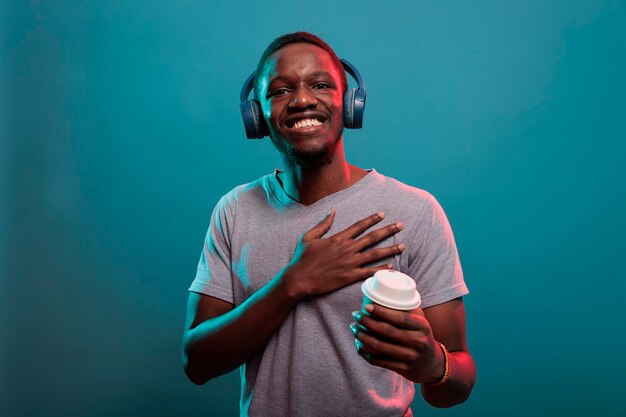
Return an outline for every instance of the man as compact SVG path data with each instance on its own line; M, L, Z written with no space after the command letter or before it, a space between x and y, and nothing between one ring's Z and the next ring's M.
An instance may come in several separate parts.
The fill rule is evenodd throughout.
M447 407L463 402L470 394L475 378L475 366L466 345L463 297L467 293L452 232L443 210L431 194L375 172L351 165L345 159L343 141L343 95L347 87L345 74L337 56L324 41L304 31L278 37L263 54L256 73L255 97L259 100L270 138L280 153L286 167L249 184L239 186L221 198L214 211L196 276L190 288L187 322L183 340L183 365L188 377L197 385L240 367L242 386L240 409L243 416L412 416L410 405L414 395L414 383L420 383L424 399L436 407ZM379 270L392 268L406 273L415 279L423 307L406 312L378 306L366 313L350 313L361 308L361 282Z

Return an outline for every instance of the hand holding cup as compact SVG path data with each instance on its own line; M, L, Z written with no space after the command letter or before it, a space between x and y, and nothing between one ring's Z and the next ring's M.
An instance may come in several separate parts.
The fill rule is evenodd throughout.
M380 270L362 284L362 288L364 295L362 311L352 313L356 323L352 323L350 327L354 336L358 354L372 365L382 367L393 371L416 383L439 381L444 371L444 361L443 354L433 337L430 325L420 308L421 298L415 287L415 283L412 278L400 272L391 270Z

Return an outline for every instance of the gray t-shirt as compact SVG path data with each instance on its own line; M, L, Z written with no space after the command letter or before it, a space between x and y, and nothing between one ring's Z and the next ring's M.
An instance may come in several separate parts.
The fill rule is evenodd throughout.
M394 268L414 278L422 298L422 309L468 294L451 228L441 207L432 195L423 190L409 186L370 169L368 174L350 187L328 196L307 207L293 200L284 192L275 172L254 182L236 187L220 199L214 210L195 278L189 290L221 299L238 306L263 286L290 262L300 235L315 225L334 207L336 211L334 223L325 237L333 235L361 219L379 211L386 212L385 219L365 233L396 221L402 221L405 226L403 230L375 245L381 247L403 242L408 246L404 253L374 263L390 262ZM324 416L412 416L410 406L415 390L413 383L394 372L370 365L357 354L354 338L348 325L353 322L351 311L360 310L362 300L361 281L330 293L302 301L293 309L262 351L240 367L242 386L240 406L242 416Z

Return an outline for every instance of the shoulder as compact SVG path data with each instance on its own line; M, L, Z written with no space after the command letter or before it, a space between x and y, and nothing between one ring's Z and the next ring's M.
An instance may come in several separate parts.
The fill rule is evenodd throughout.
M257 180L252 182L239 185L235 187L220 197L213 209L211 216L211 224L209 231L214 230L218 230L225 234L230 235L234 230L238 218L245 218L250 212L254 212L254 203L250 203L250 201L258 200L258 196L263 192L263 183L267 177L262 177ZM260 205L256 204L257 208Z
M254 181L236 186L222 196L218 201L215 208L216 210L233 215L243 206L244 207L259 201L260 200L264 200L269 191L269 178L271 174L268 174Z
M409 185L395 178L385 175L374 170L373 172L377 190L375 191L382 197L395 203L400 209L407 208L412 212L419 211L432 213L441 210L441 207L434 195L424 189Z

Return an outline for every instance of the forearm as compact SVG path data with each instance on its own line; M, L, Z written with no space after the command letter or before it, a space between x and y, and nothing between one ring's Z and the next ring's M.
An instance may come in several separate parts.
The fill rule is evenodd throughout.
M187 332L184 338L183 349L183 359L185 371L191 380L197 384L202 384L211 379L235 369L263 348L271 337L275 333L291 310L301 298L294 293L285 281L283 270L268 283L249 298L243 303L227 313L207 320Z
M426 384L421 384L421 391L424 398L428 403L435 407L443 408L450 407L464 402L469 396L474 385L476 377L476 370L474 362L471 356L466 352L460 351L458 352L449 352L449 376L447 381L443 384L438 386L434 386Z

